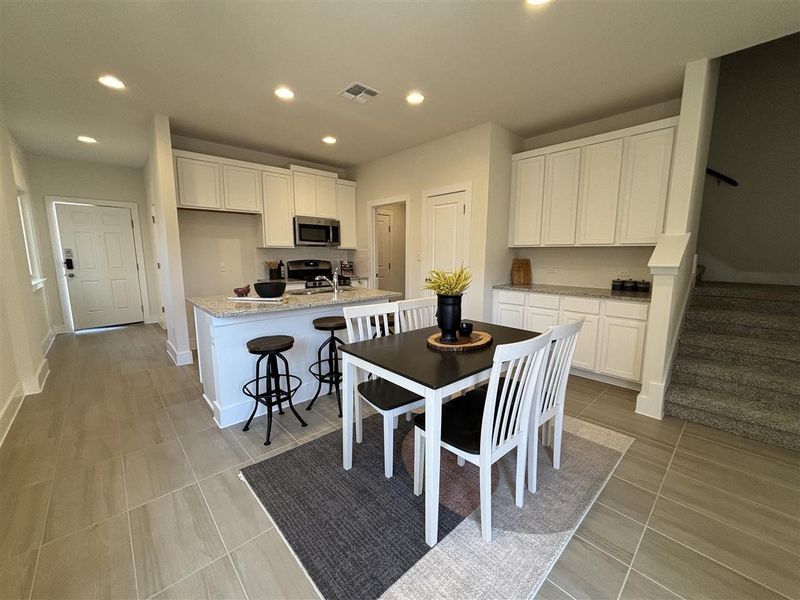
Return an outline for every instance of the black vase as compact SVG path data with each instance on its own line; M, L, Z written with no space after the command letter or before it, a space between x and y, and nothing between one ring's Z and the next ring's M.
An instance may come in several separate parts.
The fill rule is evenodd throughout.
M437 313L437 324L442 332L440 341L444 343L454 343L458 341L458 331L461 321L461 311L462 295L437 295L438 300Z

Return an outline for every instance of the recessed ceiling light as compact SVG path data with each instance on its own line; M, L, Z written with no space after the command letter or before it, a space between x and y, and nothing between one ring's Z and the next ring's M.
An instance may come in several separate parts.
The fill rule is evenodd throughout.
M526 0L527 4L534 6L538 6L546 4L550 2L550 0Z
M295 95L293 91L287 87L283 86L276 88L274 92L276 96L284 100L289 100L293 99Z
M323 142L330 145L334 144L338 141L335 137L331 136L326 136L322 138Z
M115 76L110 74L106 74L98 77L98 82L102 85L109 88L117 90L121 90L127 88L124 82Z
M77 137L78 141L83 143L90 144L95 144L99 142L94 138L90 136L82 135L81 135Z
M406 99L409 104L416 105L421 104L424 100L424 96L420 92L416 91L412 91L407 95Z

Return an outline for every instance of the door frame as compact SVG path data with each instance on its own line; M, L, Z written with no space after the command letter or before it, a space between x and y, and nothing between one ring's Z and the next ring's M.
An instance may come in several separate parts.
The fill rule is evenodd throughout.
M376 209L385 205L401 203L405 205L405 236L404 243L405 265L404 288L404 297L417 297L408 295L412 286L411 273L411 267L413 253L409 243L409 239L411 223L411 212L410 193L376 200L367 202L369 231L368 235L369 245L369 282L370 288L374 288L377 284L375 273L377 261L376 262L377 246L375 232L376 221L375 217Z
M56 211L56 204L64 204L102 206L130 209L132 221L136 259L139 266L137 272L144 322L149 323L158 322L151 312L146 276L146 264L144 258L140 219L138 204L134 202L82 198L63 196L45 195L45 203L54 262L54 267L62 312L64 320L64 332L75 332L74 323L67 285L63 270L62 259L63 254L61 244Z

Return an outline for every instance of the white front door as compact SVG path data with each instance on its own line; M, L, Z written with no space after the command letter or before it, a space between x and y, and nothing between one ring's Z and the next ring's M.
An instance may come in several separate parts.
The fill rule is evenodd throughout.
M378 211L376 214L376 245L377 249L376 264L376 289L393 289L387 286L391 276L390 272L392 251L391 242L391 214Z
M56 203L56 212L64 263L72 259L72 269L65 268L66 280L74 326L75 330L144 321L131 213L129 209L102 206Z
M469 247L468 243L469 223L467 204L469 200L468 193L464 190L427 197L427 256L425 278L429 269L436 269L450 272L462 266L469 267L468 257ZM462 303L462 315L469 315L469 291L464 296Z

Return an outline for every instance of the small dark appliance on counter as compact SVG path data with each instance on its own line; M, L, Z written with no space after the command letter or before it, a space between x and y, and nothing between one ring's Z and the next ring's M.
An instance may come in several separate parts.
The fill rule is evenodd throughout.
M651 285L649 281L644 280L636 281L629 279L627 280L617 279L612 280L612 290L615 291L640 292L645 293L649 293L651 289Z

